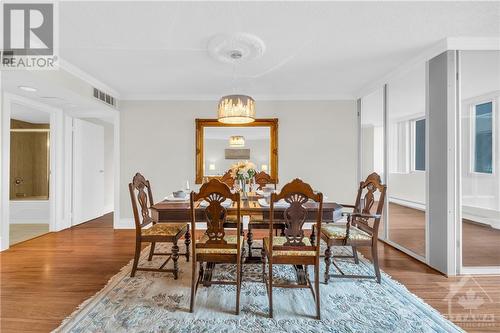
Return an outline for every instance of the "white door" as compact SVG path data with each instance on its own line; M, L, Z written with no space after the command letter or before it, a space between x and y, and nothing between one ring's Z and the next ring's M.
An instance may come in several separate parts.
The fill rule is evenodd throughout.
M103 126L79 119L74 119L73 124L73 210L72 224L75 225L85 222L103 215L104 211L104 130Z

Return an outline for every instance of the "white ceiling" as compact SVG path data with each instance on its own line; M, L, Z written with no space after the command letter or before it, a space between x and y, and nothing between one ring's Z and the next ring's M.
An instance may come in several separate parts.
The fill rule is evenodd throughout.
M89 86L84 88L88 88L88 92L83 91L79 93L71 88L71 84L66 77L61 76L61 71L6 71L2 73L2 89L6 92L21 96L38 103L65 110L70 116L86 118L91 117L100 118L109 122L113 121L113 114L108 106L101 102L91 97L92 92ZM29 86L37 89L37 92L29 92L19 89L19 86ZM75 78L80 84L81 80Z
M500 37L500 2L257 2L60 2L60 56L119 92L121 98L164 99L213 99L236 90L262 99L310 98L315 99L352 97L362 88L447 37ZM217 62L207 53L207 43L215 34L242 32L256 35L264 41L266 49L263 57L238 66L236 70L237 79L234 83L232 65Z

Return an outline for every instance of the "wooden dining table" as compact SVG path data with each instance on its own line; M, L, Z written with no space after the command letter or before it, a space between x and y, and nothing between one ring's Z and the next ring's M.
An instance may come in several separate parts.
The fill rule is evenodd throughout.
M190 203L189 200L185 201L170 201L164 200L155 204L151 208L153 218L160 223L171 222L182 222L191 221ZM251 216L257 215L261 216L265 219L269 219L270 215L270 206L266 205L261 205L259 201L262 197L254 193L250 193L247 200L240 200L240 211L242 216L246 215ZM336 221L341 218L342 206L333 202L323 202L322 221L327 223ZM309 211L305 222L315 222L318 208L317 204L313 202L308 202L303 205ZM206 218L204 212L205 207L199 202L195 202L195 216L196 222L206 222ZM286 208L282 205L276 205L274 208L274 220L278 221L283 219L283 213ZM236 204L234 201L227 209L228 214L236 213Z
M160 223L179 222L186 222L191 221L191 210L189 200L183 201L172 201L164 200L155 204L151 207L152 217ZM270 206L260 204L259 199L263 198L255 193L250 193L247 199L240 199L240 212L241 216L259 216L264 220L269 220L270 214ZM342 206L333 202L324 202L322 209L322 222L329 223L339 220L342 216ZM314 202L307 202L304 205L308 213L304 222L316 222L318 208L318 204ZM195 202L195 218L196 222L206 222L205 207L199 202ZM274 207L274 216L273 221L283 224L283 214L286 208L284 205L278 205ZM297 283L301 284L305 284L305 277L304 268L300 265L295 265ZM261 257L252 257L250 252L244 263L249 264L253 264L261 262ZM226 209L229 215L237 212L236 202L232 202ZM211 274L216 263L207 263L209 273L207 279L204 283L210 283ZM227 223L226 227L232 228L236 228L236 224ZM266 230L269 228L268 224L262 223ZM252 235L248 232L247 236L251 240Z

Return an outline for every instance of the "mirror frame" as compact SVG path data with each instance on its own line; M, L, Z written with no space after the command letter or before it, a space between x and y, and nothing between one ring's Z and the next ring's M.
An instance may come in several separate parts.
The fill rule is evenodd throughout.
M195 167L196 172L195 177L195 184L201 184L203 180L204 174L204 127L270 127L270 158L271 178L278 183L278 118L271 118L269 119L256 119L254 122L245 124L227 124L221 123L216 119L195 119L196 128ZM219 177L211 177L214 178L221 178Z

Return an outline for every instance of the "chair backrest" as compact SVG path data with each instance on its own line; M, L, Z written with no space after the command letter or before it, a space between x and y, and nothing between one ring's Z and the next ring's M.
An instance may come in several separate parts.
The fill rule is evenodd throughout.
M190 201L192 221L192 235L195 235L196 225L196 220L195 205L197 201L202 200L206 201L207 205L204 210L207 225L206 236L208 239L205 243L196 245L199 247L218 248L237 248L239 255L240 233L241 228L240 223L240 197L239 193L232 193L229 187L225 184L216 179L211 179L210 181L202 185L198 193L192 191L190 197ZM224 237L226 233L224 226L227 215L227 209L223 206L223 202L227 199L231 199L236 204L237 212L237 244L228 244ZM195 253L196 242L193 241L193 253Z
M319 256L319 236L315 244L307 245L304 241L304 232L303 227L305 220L308 215L308 211L304 205L310 200L317 202L317 209L316 226L317 234L321 235L321 225L323 201L323 195L319 192L314 192L310 185L297 178L285 185L279 193L272 193L270 203L270 227L269 231L270 243L270 251L275 250L313 251L316 251L316 255ZM285 228L284 233L287 241L282 245L272 245L274 211L275 203L283 199L289 205L284 211L283 219L285 223Z
M136 173L131 183L129 183L129 190L131 198L134 217L136 229L139 233L142 227L152 223L156 223L150 214L150 208L154 203L153 199L152 192L149 180L146 180L142 174Z
M268 184L272 184L274 185L274 189L276 189L276 181L272 179L270 175L263 171L261 171L254 176L255 182L258 186L257 189L261 190L264 187Z
M232 177L231 170L229 170L220 178L220 182L224 183L225 184L231 189L233 188L235 183L235 179Z
M363 230L373 235L378 235L378 231L385 200L387 186L381 182L381 178L377 173L373 172L365 180L360 182L355 204L354 213L369 215L376 215L380 216L374 219L373 225L368 224L370 219L361 217L356 217L352 219L351 223ZM378 192L378 202L376 206L376 212L373 212L372 210L376 202Z

